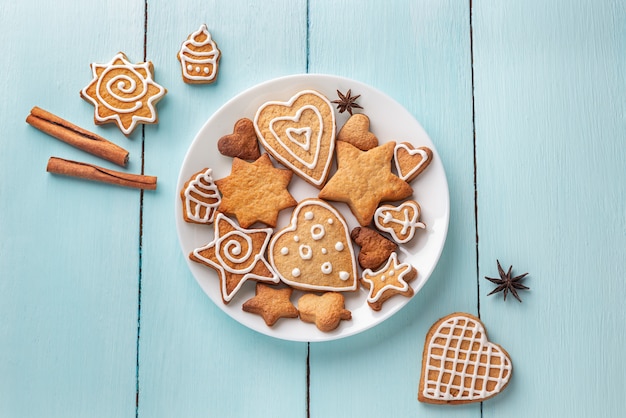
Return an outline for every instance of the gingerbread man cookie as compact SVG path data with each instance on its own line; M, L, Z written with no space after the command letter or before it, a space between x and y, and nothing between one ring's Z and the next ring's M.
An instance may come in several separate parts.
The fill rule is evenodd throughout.
M408 283L417 277L417 270L408 263L398 263L397 257L397 253L392 253L385 266L375 272L370 269L364 270L361 279L364 287L369 288L369 293L367 298L367 302L370 307L377 311L381 310L383 303L391 297L398 294L408 297L412 297L414 293L413 289Z

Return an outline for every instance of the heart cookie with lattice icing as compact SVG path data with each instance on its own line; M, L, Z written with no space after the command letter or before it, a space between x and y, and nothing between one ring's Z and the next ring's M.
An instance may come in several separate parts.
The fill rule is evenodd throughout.
M329 173L335 146L335 119L334 112L328 99L318 92L311 90L304 90L296 94L286 102L271 101L263 104L258 110L254 119L254 124L256 132L267 152L299 176L316 187L321 188L325 183Z
M509 355L503 348L489 341L484 326L480 320L474 316L466 313L453 313L437 321L430 329L427 335L424 348L418 398L420 402L443 404L441 403L456 404L484 401L498 394L508 385L512 372L512 363Z
M270 241L268 259L282 281L292 287L305 290L326 291L352 291L357 289L357 272L354 253L351 243L346 222L339 212L328 203L319 199L305 199L299 203L292 213L290 224L281 230L277 231Z

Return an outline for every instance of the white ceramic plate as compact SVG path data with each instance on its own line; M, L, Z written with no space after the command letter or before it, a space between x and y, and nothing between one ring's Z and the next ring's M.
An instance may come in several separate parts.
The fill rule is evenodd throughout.
M353 95L362 95L356 102L364 108L355 112L363 112L370 117L372 131L382 143L390 140L411 142L415 146L428 146L433 150L434 158L429 167L411 183L414 190L413 198L421 205L421 221L426 224L426 230L417 230L415 238L408 244L400 246L399 261L411 263L418 271L418 278L410 283L416 293L422 288L436 266L445 242L449 220L449 193L444 169L433 143L421 126L408 111L387 95L365 84L345 78L329 75L303 74L274 79L251 88L233 98L212 115L198 133L188 150L180 171L177 186L178 192L192 175L206 167L213 168L213 179L229 176L232 158L219 154L216 144L221 136L232 133L233 126L238 119L245 117L253 119L258 108L267 101L286 101L300 90L313 89L325 94L331 101L337 99L337 89L343 93L350 89ZM362 287L356 292L346 292L346 308L352 312L352 320L342 321L337 329L328 333L320 332L314 324L305 323L298 319L281 318L273 327L268 327L260 316L244 312L241 306L243 302L254 296L255 282L246 282L228 305L223 304L220 293L218 275L213 269L191 261L186 256L195 249L213 241L213 226L186 223L183 219L181 202L177 192L176 199L176 224L181 247L193 276L212 301L231 317L253 330L278 338L295 341L319 341L332 340L356 334L383 322L392 316L412 299L397 295L386 301L381 311L375 312L366 304L367 289ZM307 197L317 197L318 190L294 174L289 187L290 193L299 201ZM346 205L333 203L343 214L351 229L359 225ZM339 114L335 107L337 133L349 116L347 112ZM287 209L281 212L277 229L288 223L291 211ZM301 292L295 291L291 301L296 304Z

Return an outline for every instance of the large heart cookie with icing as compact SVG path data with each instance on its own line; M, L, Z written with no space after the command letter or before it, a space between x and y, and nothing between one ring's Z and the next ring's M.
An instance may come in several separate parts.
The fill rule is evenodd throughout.
M512 363L508 354L503 348L489 341L484 326L480 320L472 315L464 313L453 313L439 320L432 326L427 335L424 348L418 398L421 402L458 404L483 401L496 395L505 388L510 379L512 371Z
M354 253L350 240L347 224L339 212L325 201L318 199L305 199L294 209L289 225L275 233L270 243L268 259L282 281L295 288L306 290L325 291L351 291L357 288L357 272Z
M254 121L254 125L256 132L267 152L306 181L319 188L323 186L329 174L335 145L335 119L334 112L328 99L316 91L306 90L299 92L286 102L271 101L264 104L258 109Z

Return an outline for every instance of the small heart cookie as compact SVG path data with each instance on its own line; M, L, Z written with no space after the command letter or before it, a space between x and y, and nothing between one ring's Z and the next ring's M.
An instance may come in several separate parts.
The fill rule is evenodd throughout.
M314 323L322 332L328 332L337 328L341 320L351 320L351 312L344 307L344 295L334 292L328 292L320 296L313 294L304 294L298 301L298 308L301 320L305 322Z
M364 151L371 149L378 146L378 140L376 136L369 131L370 121L366 115L362 114L354 114L348 119L339 132L337 136L337 140L347 142Z
M267 152L299 176L316 187L321 188L324 184L329 174L335 146L335 117L334 112L328 99L318 92L311 90L304 90L296 94L286 102L271 101L263 104L258 110L254 119L254 124L256 132Z
M283 282L297 289L325 291L352 291L357 289L357 273L354 253L349 237L347 224L339 212L328 203L319 199L305 199L299 203L292 213L290 225L276 232L270 243L268 257L272 266Z
M249 161L257 160L260 156L260 152L256 134L252 120L246 118L242 118L237 121L234 126L233 133L224 136L219 139L217 145L219 152L225 156L234 157Z
M374 222L377 228L382 231L390 234L393 240L399 244L403 244L408 242L413 238L417 228L425 229L425 224L419 221L420 215L420 206L415 200L407 200L397 207L389 204L381 205L376 211L374 217Z
M506 387L512 374L512 363L509 355L503 348L489 341L483 323L476 317L466 313L453 313L437 321L430 329L426 338L422 362L422 370L419 387L418 398L420 402L443 404L457 404L483 401L496 395Z
M394 158L399 177L405 181L409 182L416 178L423 170L425 170L432 160L433 156L432 150L427 147L414 148L414 146L407 142L396 144L394 151Z

